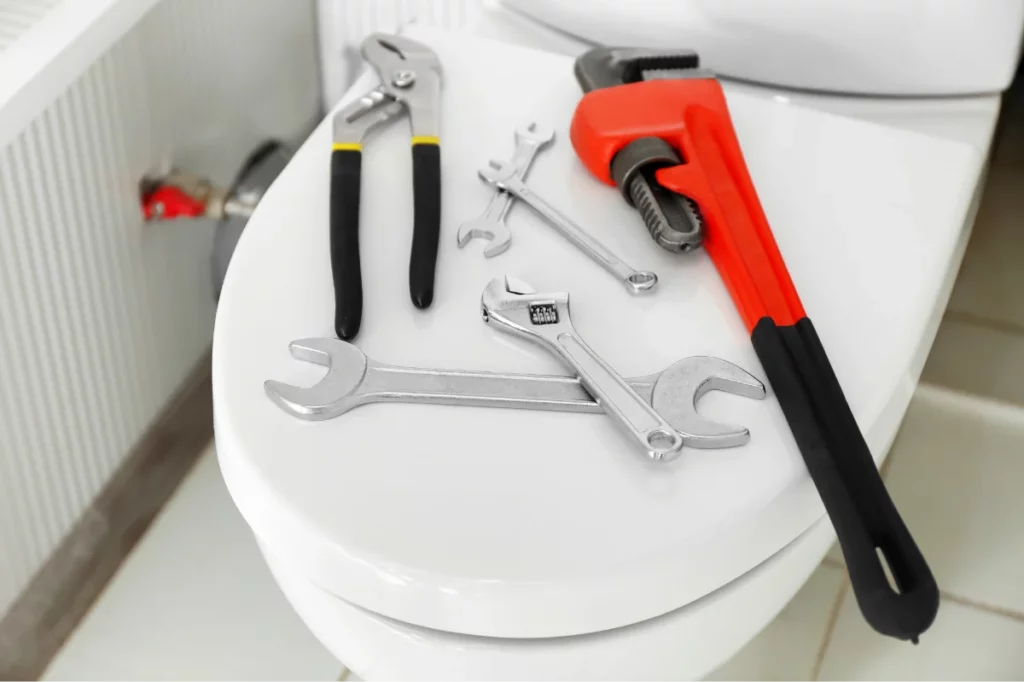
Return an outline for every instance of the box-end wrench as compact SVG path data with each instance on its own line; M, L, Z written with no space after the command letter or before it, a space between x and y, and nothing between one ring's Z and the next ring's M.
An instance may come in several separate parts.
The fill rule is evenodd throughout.
M484 247L483 254L487 259L496 256L507 250L511 242L511 233L506 223L507 215L514 201L514 197L506 191L495 188L494 193L483 215L460 224L457 234L457 244L461 248L475 238L486 239L490 242ZM537 154L554 140L555 133L552 127L533 122L515 131L515 142L516 146L511 163L514 167L518 177L524 179Z
M569 293L537 293L525 282L506 277L493 279L484 289L481 300L483 321L499 330L535 342L559 358L576 372L582 384L604 410L636 443L652 460L669 461L677 458L684 443L679 433L592 349L588 346L575 329L570 318Z
M333 338L309 338L291 342L289 349L294 358L328 367L327 375L314 386L302 387L272 380L264 382L266 395L287 413L301 419L315 421L330 419L361 405L376 402L400 402L550 410L585 413L603 413L602 409L584 389L577 377L438 370L391 366L371 360L356 346ZM764 399L765 385L740 367L716 357L697 356L682 359L660 373L628 380L631 386L679 432L687 446L706 449L739 446L749 441L749 431L745 427L718 423L703 418L696 411L696 402L709 391L718 390L754 399Z
M530 189L516 174L514 165L509 162L491 160L490 167L477 171L481 178L489 184L513 195L534 209L550 224L565 237L624 284L630 293L636 294L650 291L657 283L657 275L652 272L636 270L628 265L595 238L574 222L541 198L538 194Z

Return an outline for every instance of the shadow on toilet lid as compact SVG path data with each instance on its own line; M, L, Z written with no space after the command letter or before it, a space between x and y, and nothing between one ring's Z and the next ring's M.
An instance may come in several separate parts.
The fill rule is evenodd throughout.
M498 637L551 637L600 631L652 618L700 598L759 564L811 526L824 512L777 403L712 393L700 403L704 416L750 427L750 444L730 450L687 450L670 465L648 462L609 420L600 416L425 405L373 404L326 422L299 422L263 396L264 379L312 385L324 370L292 359L287 346L295 338L332 335L333 300L328 249L329 116L267 193L238 245L221 295L214 340L213 375L217 450L231 495L258 538L324 590L387 617L440 630ZM594 181L576 160L566 131L580 93L567 58L417 27L409 33L438 52L445 71L441 119L442 227L434 305L422 312L409 302L406 271L412 228L412 184L408 125L404 120L376 133L364 152L361 219L364 314L357 346L382 363L438 368L566 374L540 349L489 329L479 318L479 296L490 278L511 273L543 290L572 292L574 324L590 345L625 377L653 373L688 355L719 355L765 379L742 324L707 254L676 256L659 249L617 190ZM982 157L968 146L732 92L726 87L732 114L754 181L784 257L877 461L881 459L906 407L963 236L962 228L980 173ZM559 137L534 163L528 182L636 268L655 270L661 279L655 294L636 298L524 207L512 207L510 251L484 260L480 241L456 248L457 225L482 213L492 192L476 176L477 168L513 153L513 129L532 120L552 124ZM365 76L342 103L373 86Z

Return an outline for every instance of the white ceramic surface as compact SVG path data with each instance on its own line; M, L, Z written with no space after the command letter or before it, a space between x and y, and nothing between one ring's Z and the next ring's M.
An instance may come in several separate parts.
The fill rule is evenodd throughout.
M940 4L930 0L869 0L821 2L814 0L690 0L683 2L651 0L501 0L508 5L562 31L600 44L673 48L685 47L697 50L708 67L731 77L783 86L831 92L905 96L957 95L999 92L1008 86L1017 66L1024 19L1024 3L1019 0L944 0Z
M848 595L837 618L831 641L822 663L817 680L1020 680L1024 674L1024 657L1021 653L1021 643L1024 639L1024 622L948 600L944 602L933 625L917 647L908 647L905 643L889 638L880 637L863 622L852 595Z
M642 623L584 636L517 640L461 635L409 625L372 613L323 592L294 571L293 566L261 545L271 571L295 610L323 644L362 679L513 680L538 679L621 680L700 679L735 654L777 615L807 580L835 535L827 519L821 519L802 535L752 571L697 602Z
M900 504L908 527L914 530L922 552L929 558L935 578L942 589L977 604L988 604L1024 615L1024 583L1021 579L1024 554L1021 529L1024 525L1024 498L1020 493L1020 484L1024 479L1024 421L1020 408L982 399L970 400L958 393L923 386L907 413L898 441L901 456L888 468L887 483L895 500Z
M597 416L408 405L372 405L326 423L303 423L279 411L262 393L265 378L311 384L323 372L290 359L286 345L295 338L331 334L332 300L327 245L329 124L317 129L263 201L239 244L222 293L214 342L213 375L218 452L228 488L256 535L323 589L384 616L441 630L504 637L547 637L599 631L658 616L707 594L764 561L822 517L822 507L774 397L760 403L716 394L704 400L705 415L747 424L754 435L750 446L726 451L689 451L669 466L646 462L609 421ZM408 299L406 274L413 202L406 122L374 135L364 153L361 232L365 306L359 346L381 361L412 365L549 373L562 369L541 351L487 328L478 318L479 294L489 278L512 272L542 289L570 289L579 332L625 376L657 371L686 354L716 354L762 374L745 331L713 266L704 254L679 258L658 249L616 191L590 178L575 159L565 131L579 93L567 58L418 29L409 33L437 49L446 70L442 121L443 221L435 303L429 311L415 311ZM972 147L728 91L731 112L753 177L779 245L877 461L881 459L917 378L911 369L954 261L967 208L979 177L982 154ZM635 298L521 206L512 210L513 246L506 255L484 261L477 242L460 251L454 247L457 224L482 210L490 194L474 173L487 159L511 154L511 129L533 118L556 125L560 141L537 161L529 182L636 266L656 269L662 279L654 296Z
M982 154L987 153L1000 109L1000 94L988 94L952 97L925 97L905 96L869 97L799 89L790 89L774 85L730 80L726 73L729 91L770 99L779 104L790 104L818 109L891 127L959 141L975 146ZM488 2L472 25L473 35L575 57L593 44L561 30L548 27L539 21L500 5ZM1008 135L1015 130L1009 127Z
M269 570L263 564L251 532L235 509L221 479L212 443L180 486L44 672L43 680L337 680L343 666L315 639L282 596Z

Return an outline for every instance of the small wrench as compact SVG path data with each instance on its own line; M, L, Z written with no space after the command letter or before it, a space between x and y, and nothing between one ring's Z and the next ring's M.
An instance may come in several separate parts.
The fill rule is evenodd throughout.
M489 258L499 255L509 248L511 240L511 233L506 223L506 217L514 201L514 196L505 191L496 189L483 215L463 223L458 229L457 238L458 247L463 248L471 239L480 238L489 240L483 251L484 257ZM515 131L516 148L511 161L518 177L525 178L534 159L539 152L553 142L555 134L553 128L532 121L530 124Z
M581 383L608 415L632 437L652 460L671 461L678 456L684 443L679 433L591 348L583 340L574 328L570 317L569 294L565 292L538 294L525 282L506 277L493 279L485 288L481 300L483 321L501 331L525 338L542 346L571 367L579 376Z
M627 265L606 247L582 228L545 201L519 178L512 163L492 160L489 167L478 171L479 176L487 183L513 195L534 209L564 236L623 283L631 293L636 294L650 291L657 283L657 276L654 272L638 271Z
M310 387L302 387L271 380L264 383L267 396L286 412L300 419L315 421L333 418L361 405L373 402L398 402L555 410L568 412L603 413L602 409L584 389L577 377L434 370L389 366L370 359L357 346L332 338L310 338L291 342L289 349L294 358L329 367L328 373L320 382ZM699 356L681 359L660 373L628 380L631 386L659 411L683 438L686 445L697 448L721 448L742 445L749 441L749 431L744 427L716 423L700 417L695 410L695 403L710 390L719 390L755 399L764 399L765 385L737 366L719 358Z

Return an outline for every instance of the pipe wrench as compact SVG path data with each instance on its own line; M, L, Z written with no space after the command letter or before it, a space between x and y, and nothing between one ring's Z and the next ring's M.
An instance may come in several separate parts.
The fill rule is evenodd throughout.
M717 268L751 336L752 343L781 406L842 547L854 592L866 621L880 633L913 642L934 622L940 595L930 569L889 496L816 331L805 312L761 206L735 134L722 88L712 74L701 68L695 52L595 47L577 59L574 72L585 93L577 106L570 126L570 138L580 160L599 180L619 187L627 201L638 208L652 237L664 248L681 253L702 243ZM885 575L887 563L895 585Z
M361 54L378 71L382 84L337 112L333 119L333 145L331 158L330 213L330 250L335 299L335 331L340 339L353 339L359 331L362 309L362 287L358 236L362 153L363 140L372 129L407 112L411 121L414 207L414 225L409 271L409 285L412 302L418 308L428 308L432 302L441 213L441 190L439 138L439 120L442 71L436 53L420 43L398 35L372 34L362 42Z

